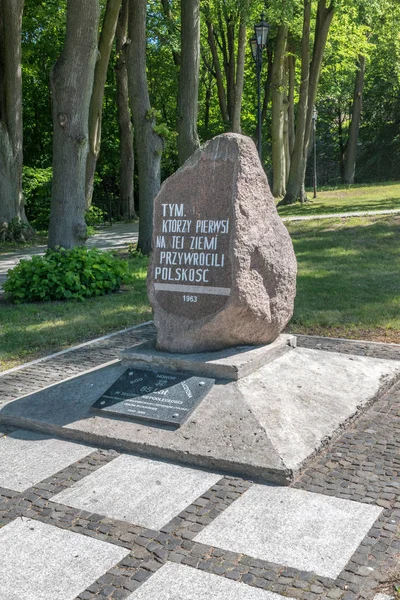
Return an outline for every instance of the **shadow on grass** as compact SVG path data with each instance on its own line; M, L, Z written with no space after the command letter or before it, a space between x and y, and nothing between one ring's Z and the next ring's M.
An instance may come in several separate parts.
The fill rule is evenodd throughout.
M323 199L304 204L297 204L280 208L279 213L282 217L289 216L303 215L308 216L315 215L355 212L400 209L400 196L379 199L371 201L366 198L349 198L340 202L335 203L330 199L326 199L326 203Z
M300 323L332 325L350 322L384 327L395 321L400 327L400 223L379 221L362 227L343 227L339 229L327 230L322 227L292 235L299 266L295 312L293 322Z

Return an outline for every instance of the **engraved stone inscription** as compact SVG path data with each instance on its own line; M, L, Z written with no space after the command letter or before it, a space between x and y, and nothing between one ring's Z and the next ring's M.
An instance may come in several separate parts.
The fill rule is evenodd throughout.
M126 370L119 378L92 406L92 410L105 414L107 413L162 423L180 425L185 421L197 405L206 395L210 390L214 383L213 379L190 376L183 374L156 372L143 369L132 368Z
M165 311L192 319L198 319L217 312L225 305L231 293L231 262L229 253L233 222L232 215L230 182L218 178L218 164L216 164L213 181L201 181L201 172L196 173L196 181L192 189L183 191L170 185L168 194L161 194L162 198L155 206L152 271L151 276L157 300Z

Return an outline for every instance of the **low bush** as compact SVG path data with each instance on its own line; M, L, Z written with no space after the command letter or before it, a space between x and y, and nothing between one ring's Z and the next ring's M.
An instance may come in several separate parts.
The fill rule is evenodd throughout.
M28 220L36 230L44 231L48 229L50 214L51 186L52 186L52 168L42 169L38 168L24 167L23 172L23 188L25 199L25 209Z
M111 253L84 247L77 247L69 250L62 249L54 250L48 250L44 256L34 256L31 260L27 259L21 260L18 265L8 272L8 277L4 285L4 289L9 299L15 303L72 299L79 300L94 296L99 296L116 291L120 288L121 284L130 282L131 278L127 261L114 257Z
M85 214L85 220L87 225L90 226L101 225L104 221L104 211L98 207L92 204Z

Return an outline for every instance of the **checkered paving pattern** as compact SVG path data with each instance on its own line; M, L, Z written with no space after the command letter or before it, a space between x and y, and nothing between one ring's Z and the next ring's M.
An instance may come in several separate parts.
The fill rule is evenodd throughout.
M0 482L0 547L0 556L7 557L0 568L1 600L93 600L160 600L172 598L182 600L219 600L280 600L284 598L304 600L388 600L394 598L394 588L388 580L400 575L400 387L399 383L371 407L320 453L285 493L291 496L291 514L304 510L304 492L318 501L304 518L304 529L297 520L298 536L290 538L290 525L281 539L259 526L258 546L279 548L279 553L261 557L255 546L234 547L218 534L213 538L214 528L222 518L246 538L246 499L261 493L263 486L250 480L199 471L203 487L198 487L194 471L189 494L183 493L185 477L175 485L181 502L174 504L174 486L166 487L164 493L170 500L168 518L157 515L161 502L152 504L154 494L148 494L149 521L144 522L137 513L117 512L111 501L107 506L107 485L112 489L119 484L113 476L113 465L123 464L129 470L130 455L82 446L81 456L42 480L32 479L32 486L15 489ZM309 529L320 505L320 527L332 513L323 514L324 507L337 500L343 501L344 517L348 507L369 516L366 520L345 522L354 541L341 550L341 564L327 574L312 556L319 533ZM127 476L121 490L128 507L138 492L138 482L149 469L132 471L132 488ZM279 493L273 509L281 527L289 517L287 505L282 504L283 512L279 514ZM293 551L298 549L300 539L305 554L310 547L309 562L295 563ZM23 551L22 540L29 541L29 560L12 560ZM155 470L153 479L142 486L162 486L163 482ZM2 426L0 439L4 445L12 431ZM329 561L329 549L321 547L316 551ZM10 375L7 379L7 390L15 395ZM43 577L54 586L49 596L49 585L43 586ZM51 552L43 552L43 544L47 539ZM137 466L148 459L133 457ZM250 533L257 539L257 522ZM160 463L174 468L179 472L180 466ZM13 438L24 439L23 431ZM266 507L274 501L269 494ZM337 525L344 523L339 513ZM337 526L341 538L346 534ZM384 350L396 353L396 348ZM335 526L329 535L335 536ZM381 350L377 344L375 355Z

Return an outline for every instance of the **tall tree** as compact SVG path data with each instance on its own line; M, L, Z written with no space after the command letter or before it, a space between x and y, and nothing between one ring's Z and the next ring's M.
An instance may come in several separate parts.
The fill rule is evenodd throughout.
M351 121L349 131L349 135L345 154L344 177L344 182L348 184L353 184L355 179L356 162L357 154L357 145L361 120L363 91L365 75L365 69L366 61L365 56L361 55L359 57L357 74L356 74L354 94L352 109Z
M272 148L273 184L273 195L276 197L283 197L286 189L286 164L285 141L285 125L287 118L286 61L286 54L288 31L287 25L281 25L278 29L272 73L272 126L271 130Z
M178 104L178 154L179 164L182 165L200 145L197 129L199 78L200 56L200 0L181 0L181 55L179 81Z
M89 208L92 200L94 179L96 169L96 165L100 151L101 143L101 132L103 105L104 89L107 76L107 72L119 14L121 6L121 0L107 0L98 49L99 53L95 69L94 80L89 112L89 150L87 159L86 176L86 206Z
M218 0L212 4L208 1L203 4L203 8L207 30L207 38L213 65L213 74L216 80L221 117L227 129L237 132L241 131L241 113L244 82L245 53L247 34L247 22L249 7L249 0Z
M22 119L22 85L21 62L21 31L24 0L0 0L0 231L6 232L9 222L16 218L26 222L22 189L23 136Z
M64 46L59 59L54 66L51 75L53 127L53 175L51 209L49 233L49 248L60 246L68 248L84 244L86 237L85 210L86 206L85 183L87 158L89 149L89 110L93 86L94 74L97 55L97 46L100 12L99 0L68 0L67 9L67 22Z
M240 19L238 31L237 63L236 70L236 74L234 86L234 93L232 111L232 132L241 133L241 120L242 102L244 82L245 60L245 55L247 36L247 21L249 6L249 0L241 0L240 7Z
M156 113L151 107L146 70L146 0L129 0L128 36L130 40L126 50L130 99L135 133L135 142L137 157L139 184L139 234L138 247L144 255L151 252L153 216L153 204L160 187L160 166L163 147L163 139L156 130Z
M286 194L280 204L292 204L299 199L302 203L307 200L305 190L305 177L312 121L313 107L315 102L324 52L330 27L335 12L335 0L318 0L312 59L310 64L310 53L309 46L310 42L311 0L304 0L304 14L301 58L302 62L301 71L301 79L295 140Z
M119 127L120 140L119 153L120 157L119 182L121 213L125 218L131 219L136 217L134 202L134 162L133 131L129 106L128 77L124 51L127 41L128 13L129 8L128 4L128 0L123 0L116 31L116 49L117 53L116 70L116 87L117 115Z

